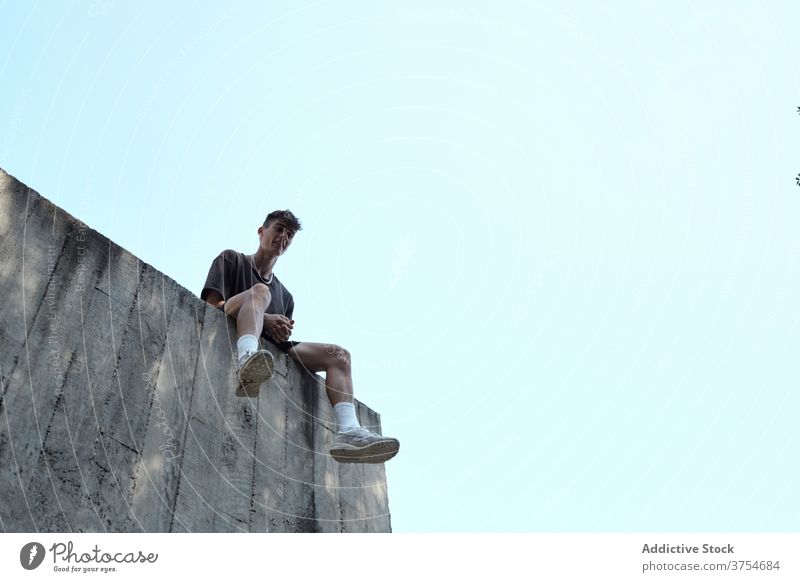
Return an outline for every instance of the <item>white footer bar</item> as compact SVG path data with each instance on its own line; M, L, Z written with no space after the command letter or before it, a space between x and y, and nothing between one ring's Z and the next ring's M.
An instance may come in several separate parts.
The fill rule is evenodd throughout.
M383 581L450 580L458 579L576 581L590 580L637 581L707 580L800 581L800 534L687 533L585 534L566 533L536 534L87 534L4 534L0 536L0 571L10 579L47 580L51 579L137 581L174 576L190 576L198 580L243 580L255 575L260 580L335 580L345 571L362 579Z

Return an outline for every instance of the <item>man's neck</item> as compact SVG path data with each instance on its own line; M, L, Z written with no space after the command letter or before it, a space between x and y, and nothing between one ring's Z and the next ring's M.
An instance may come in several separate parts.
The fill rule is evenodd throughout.
M275 265L279 257L276 255L271 255L264 252L259 248L253 256L254 263L257 270L262 277L266 278L270 276Z

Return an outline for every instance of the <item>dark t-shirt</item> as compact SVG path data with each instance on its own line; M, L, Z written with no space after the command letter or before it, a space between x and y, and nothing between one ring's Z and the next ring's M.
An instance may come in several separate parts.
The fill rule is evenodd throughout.
M265 280L255 268L247 255L230 249L224 251L217 256L212 263L200 297L205 300L212 290L217 291L225 301L259 283L267 284L271 293L271 301L265 313L284 315L291 320L294 308L293 297L274 274L270 283ZM265 329L261 335L284 351L288 351L292 346L301 342L294 341L276 342Z

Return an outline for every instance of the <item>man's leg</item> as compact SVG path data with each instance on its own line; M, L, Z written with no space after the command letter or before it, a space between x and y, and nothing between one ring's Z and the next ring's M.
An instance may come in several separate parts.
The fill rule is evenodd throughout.
M224 303L224 314L236 318L237 324L237 337L240 338L245 335L252 335L258 338L263 330L264 314L271 300L271 294L266 284L258 283L249 289L232 297Z
M326 375L326 390L327 396L332 406L342 402L353 403L353 392L351 368L351 354L346 350L336 345L308 342L302 342L289 350L289 355L306 369L313 373L325 371Z
M224 314L236 318L238 339L237 344L239 368L239 382L236 392L238 396L257 397L261 384L272 375L274 364L271 354L265 350L259 350L259 337L263 329L264 321L264 314L271 300L271 293L266 285L259 283L249 289L232 297L224 303Z
M359 422L354 408L350 352L339 346L329 344L302 342L289 350L289 355L310 372L326 372L326 392L337 420L337 433L330 451L335 460L342 462L373 463L382 463L394 457L399 449L399 442L395 439L378 435L362 427Z

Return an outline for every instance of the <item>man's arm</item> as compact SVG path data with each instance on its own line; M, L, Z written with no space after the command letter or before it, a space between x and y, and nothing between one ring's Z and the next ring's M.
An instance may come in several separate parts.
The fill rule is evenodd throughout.
M281 342L287 341L291 335L294 322L292 318L294 307L294 302L292 296L287 291L286 293L288 296L287 307L285 311L285 315L264 313L264 331L276 341Z
M225 298L230 288L229 282L233 275L233 264L228 258L234 251L227 250L220 253L211 263L205 283L201 292L200 297L209 304L217 308L221 307L226 302Z
M264 331L276 341L279 342L287 341L291 334L294 321L289 319L284 315L264 313Z
M215 307L218 308L226 303L220 294L220 293L214 290L211 290L206 297L206 302Z

